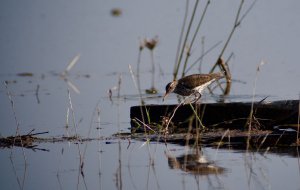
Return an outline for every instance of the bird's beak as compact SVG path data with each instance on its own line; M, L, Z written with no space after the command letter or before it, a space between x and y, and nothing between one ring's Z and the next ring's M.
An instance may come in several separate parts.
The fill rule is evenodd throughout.
M163 102L166 97L167 97L168 93L166 92L163 97Z

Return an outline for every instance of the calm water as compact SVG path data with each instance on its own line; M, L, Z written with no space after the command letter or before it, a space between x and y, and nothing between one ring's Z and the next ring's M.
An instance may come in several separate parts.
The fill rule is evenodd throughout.
M50 132L40 137L58 137L76 134L72 122L72 112L77 128L77 134L84 138L99 137L103 140L80 143L73 142L41 143L37 147L43 150L1 149L0 154L1 168L0 179L1 189L188 189L300 189L300 166L299 157L296 150L285 150L280 153L262 152L249 152L224 149L203 148L203 154L215 167L222 168L222 172L197 175L180 167L180 162L175 159L194 151L189 148L170 144L166 145L154 142L149 144L131 139L119 139L111 136L118 132L129 132L130 124L129 110L131 106L139 104L137 92L128 68L129 64L136 69L140 39L158 37L159 43L154 52L154 59L156 66L155 86L159 92L155 98L145 99L148 104L163 104L161 97L165 84L171 80L177 45L184 13L185 3L181 1L112 1L91 1L87 3L80 1L67 2L63 1L27 1L22 2L12 0L0 2L0 68L0 104L1 136L15 135L16 124L7 91L11 94L14 104L15 115L19 124L20 134L26 134L35 128L35 132ZM259 100L269 95L269 100L298 99L300 90L298 83L300 77L298 59L300 24L300 2L295 0L286 2L279 1L258 1L237 29L224 55L225 60L231 53L235 53L229 63L234 81L228 101L251 101L257 66L262 61L266 63L260 69L257 76L256 94ZM220 41L223 42L204 57L201 71L207 73L215 61L229 33L240 2L212 1L192 52L191 60L197 60L202 50L201 38L204 38L204 50L208 49ZM151 59L149 51L145 49L142 53L141 62L141 82L143 90L151 87ZM58 76L65 70L73 58L80 54L79 62L68 72L67 81ZM84 155L83 175L80 174L80 156ZM205 94L202 101L216 101L211 95ZM111 10L116 8L121 10L120 16L112 16ZM120 98L117 98L118 79L121 78ZM170 96L165 103L176 103L175 96ZM33 73L33 76L16 76L25 72ZM199 73L198 65L188 72ZM70 99L68 94L69 89L74 112L70 108ZM109 99L108 90L112 89L112 100ZM204 2L200 1L200 10L204 8ZM242 13L251 5L246 3ZM66 130L67 117L70 127ZM7 90L3 81L8 81ZM100 110L99 117L96 110ZM176 166L169 164L176 162Z

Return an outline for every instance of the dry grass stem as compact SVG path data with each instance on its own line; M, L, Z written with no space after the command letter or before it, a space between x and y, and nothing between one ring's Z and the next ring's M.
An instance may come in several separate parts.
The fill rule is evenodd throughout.
M264 65L266 63L263 61L261 61L260 65L259 63L256 70L256 74L254 82L253 89L252 99L251 108L248 121L247 124L248 122L248 130L247 147L247 151L249 148L250 144L250 140L251 136L250 138L251 133L250 135L252 128L252 121L254 117L254 105L256 90L257 81L259 72L260 71L260 67Z
M16 141L18 138L18 142L19 140L21 146L24 163L24 171L22 181L20 180L15 168L13 160L13 149L11 149L10 158L11 163L14 171L15 176L16 176L18 184L20 189L22 189L24 188L25 180L27 169L27 160L24 148L24 143L22 138L20 134L20 124L17 118L14 101L13 100L12 95L8 87L8 84L5 80L4 84L6 91L6 93L10 101L11 106L15 122L16 126L16 130L15 135L13 138L13 141L12 146L15 146Z
M177 110L180 106L184 105L184 100L179 104L177 106L177 108L176 106L172 113L171 117L169 119L165 128L165 131L168 131L168 126L170 125L171 121L173 118Z
M142 121L137 118L134 119L136 120L142 124L143 126L152 131L155 133L158 133L154 130L148 125Z
M175 114L179 107L186 104L186 100L189 100L190 97L194 95L195 94L192 94L190 95L184 99L176 106L172 112L172 114L170 118L168 118L165 128L163 130L165 134L168 134L168 128L172 120L175 115ZM205 129L205 127L202 123L202 122L193 106L192 106L191 102L187 103L189 104L195 115L195 116L199 122L202 128Z
M230 129L227 129L222 136L218 144L216 151L214 160L216 160L219 149L222 144L223 139L224 139L227 134L230 133Z
M75 136L78 136L77 129L77 125L75 119L75 113L73 107L71 96L69 89L66 91L68 92L69 104L72 116L72 120L73 126L75 132Z
M257 153L258 153L260 149L266 140L269 134L266 134L263 139L259 145L257 149Z
M154 50L158 43L159 42L158 37L158 36L153 37L155 38L149 39L144 39L143 46L150 50L151 68L151 75L152 73L151 82L151 87L150 89L146 89L146 93L149 94L156 94L157 92L156 88L155 87L155 69L154 54ZM140 56L139 54L138 61L138 65L140 61ZM141 48L140 49L140 54L141 52ZM139 46L141 47L141 45Z
M138 73L137 76L137 81L136 81L134 76L135 76L131 66L129 63L128 67L133 81L135 87L138 91L139 96L140 100L140 110L143 122L144 123L145 123L145 119L142 107L144 105L144 101L141 93L140 82L139 74ZM140 55L139 53L138 64L139 66L140 59ZM136 71L139 73L139 69Z
M135 75L137 76L137 81L134 76L135 76L131 66L129 63L128 67L130 72L131 77L135 87L138 91L139 96L141 105L145 104L144 103L144 101L142 97L140 85L139 76L138 78L139 74Z
M137 66L136 75L137 81L135 81L134 76L134 74L132 70L131 65L129 65L129 68L131 76L133 80L134 84L136 88L137 90L138 88L138 93L140 98L140 102L142 106L144 103L142 97L141 89L140 80L140 72L141 56L142 51L144 48L144 44L142 43L140 43L138 57L137 62Z

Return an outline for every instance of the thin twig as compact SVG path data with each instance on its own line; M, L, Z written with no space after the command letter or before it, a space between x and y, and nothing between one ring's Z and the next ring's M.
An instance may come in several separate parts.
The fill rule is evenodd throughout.
M239 21L239 23L241 23L251 10L254 6L257 1L258 0L254 0L247 10L245 12L241 17Z
M177 74L173 77L175 78L176 75L177 75L178 70L179 66L179 55L182 44L183 34L184 36L184 31L187 19L189 6L189 0L186 0L185 11L183 22L181 29L181 31L178 44L177 48L176 57L175 63L174 65L174 69L173 73Z
M191 41L190 47L192 47L197 36L201 25L203 21L207 11L208 7L210 3L210 0L208 0L203 12L201 16L200 20L198 24L195 32Z
M95 115L97 116L97 122L96 120L97 125L96 129L98 132L98 140L100 139L101 135L100 131L101 127L100 122L100 108L99 103L100 105L100 100L99 100L96 105L94 109L90 123L90 126L88 131L87 138L90 138L91 133ZM86 152L88 144L89 143L85 143L82 159L85 159Z
M297 128L297 142L300 143L299 140L299 132L300 124L299 126L300 120L300 95L299 93L299 98L298 111L298 115Z
M35 94L36 95L37 103L40 104L39 93L40 86L38 83L37 88Z
M123 75L119 74L118 81L117 91L117 95L118 101L120 98L120 93L122 81L122 76Z
M154 130L148 125L142 121L135 117L136 120L143 124L143 126L144 126L150 130L156 133L156 131Z
M67 137L70 137L69 130L68 131L69 125L69 117L70 113L69 115L70 109L68 105L67 109L66 118L66 123L65 127L67 135Z
M247 16L250 11L254 6L257 0L254 1L246 11L245 14L244 14L240 17L241 12L244 2L244 0L241 0L237 13L235 19L235 21L230 33L218 58L218 60L221 58L222 58L225 51L234 33L236 29L241 23L246 16ZM218 61L217 61L213 67L211 68L210 73L212 73L215 69L218 66L222 66L218 64Z
M12 110L13 113L16 126L16 136L20 135L19 130L19 125L20 125L16 115L15 107L14 102L12 98L12 95L8 88L8 87L7 83L8 84L5 80L4 84L7 92L7 95L10 101Z
M262 61L261 62L257 67L256 72L256 76L254 81L253 90L252 99L251 108L248 121L248 130L247 147L247 151L248 151L250 144L249 145L250 141L250 135L252 128L252 121L254 114L253 116L254 112L254 101L256 92L256 88L258 76L260 69L260 67L264 65L266 63Z
M219 56L220 59L223 55L233 35L236 29L240 24L241 23L239 19L240 15L244 2L244 0L241 0L241 1L237 14L235 18L235 21L231 31L223 48L221 51L221 52Z
M17 182L20 190L22 190L24 186L23 187L23 182L21 186L21 182L18 175L16 171L15 165L12 159L12 156L8 157L10 158L11 166L12 164L14 174L16 177Z
M184 104L184 102L183 100L180 104L179 103L175 109L174 109L172 114L168 121L165 129L167 130L170 123L176 112L178 108Z
M151 74L152 72L152 77L151 88L154 89L155 89L155 70L154 55L154 51L152 50L150 50L150 54L152 67Z
M173 112L167 123L166 128L165 126L165 130L168 130L168 127L171 122L171 121L175 115L176 112L179 107L186 104L185 100L186 101L187 100L192 96L194 96L194 94L189 95L187 98L186 98L180 102L181 103L177 105L173 111ZM191 107L196 116L203 128L205 128L201 121L196 112L193 108L190 102L189 103L189 104Z
M190 56L190 51L192 48L195 40L197 36L201 25L203 21L207 11L209 4L210 4L210 0L208 0L205 7L200 19L195 31L194 35L193 36L190 44L189 51L187 53L183 68L182 75L182 77L184 77L186 72L185 72L188 60Z
M143 48L144 50L144 45L141 43L140 43L138 56L137 63L137 68L136 75L137 81L135 81L134 76L134 74L130 65L129 66L130 73L132 78L134 82L135 87L138 89L138 93L140 98L140 102L142 106L144 102L143 102L141 90L140 79L140 71L141 55Z
M135 76L131 66L130 63L128 66L131 76L132 79L134 84L135 88L138 89L139 96L141 104L143 104L143 100L140 87L138 86L140 86L139 77L136 78L139 80L136 80L134 76ZM139 74L136 75L139 76Z
M17 118L15 109L14 102L12 98L12 95L9 89L8 88L8 84L5 80L4 85L6 89L6 92L11 104L12 111L14 116L14 118L16 125L16 135L14 137L13 142L13 146L15 145L16 139L16 138L20 138L20 142L23 156L24 164L24 171L23 175L22 184L21 184L18 176L16 172L15 171L16 176L20 189L23 189L24 187L27 168L27 160L24 148L24 144L22 138L21 139L19 128L20 124ZM11 149L11 151L10 156L13 167L15 170L13 163L12 157L13 153L13 149Z
M189 104L192 109L194 113L202 128L203 129L205 129L205 126L203 124L196 111L190 102Z
M205 50L205 38L204 35L201 39L201 56L199 57L201 57L199 61L199 63L198 72L201 73L202 71L203 57Z
M216 160L218 152L223 140L225 137L230 131L230 129L227 129L222 136L219 142L218 141L218 145L216 151L214 160Z
M176 80L180 64L180 63L182 59L185 47L187 43L188 36L189 36L192 24L194 20L196 11L198 7L199 0L196 0L193 11L189 24L187 30L184 41L181 48L181 52L179 57L178 62L174 71L173 76L173 80Z
M257 153L258 153L260 149L266 140L269 134L266 134L260 144L257 149Z
M79 182L79 177L81 176L83 180L86 190L87 188L85 181L83 169L84 165L84 156L81 152L80 147L80 143L77 143L77 147L79 156L79 167L78 165L79 169L78 174L77 188L78 188ZM77 132L77 125L75 121L75 110L74 112L71 96L69 88L67 91L68 91L69 104L72 115L73 128L74 128L75 133L75 137L77 137L79 136ZM80 141L79 137L78 140Z
M78 136L76 123L75 120L75 114L72 103L70 91L68 88L67 93L68 91L69 104L72 115L73 129L74 127L75 132L75 136Z
M193 64L190 65L186 70L186 72L190 72L188 71L193 68L198 62L199 61L202 59L209 53L219 45L223 42L221 41L219 41L216 43L206 51L202 54L201 55L201 56L194 61Z

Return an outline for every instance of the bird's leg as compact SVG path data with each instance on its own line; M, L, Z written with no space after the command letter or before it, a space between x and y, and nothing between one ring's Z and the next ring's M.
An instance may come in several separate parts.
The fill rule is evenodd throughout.
M194 103L196 103L201 97L202 96L200 92L196 91L194 92L195 98L193 102Z

